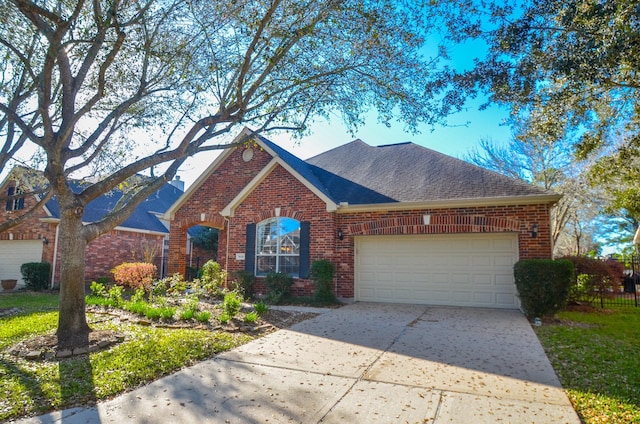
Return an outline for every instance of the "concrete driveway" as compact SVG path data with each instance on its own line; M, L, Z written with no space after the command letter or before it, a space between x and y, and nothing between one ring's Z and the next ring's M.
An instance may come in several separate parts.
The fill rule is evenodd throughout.
M267 336L89 409L76 408L24 421L43 423L199 422L204 423L401 423L580 423L545 354L527 320L517 311L358 303L326 312L316 318Z

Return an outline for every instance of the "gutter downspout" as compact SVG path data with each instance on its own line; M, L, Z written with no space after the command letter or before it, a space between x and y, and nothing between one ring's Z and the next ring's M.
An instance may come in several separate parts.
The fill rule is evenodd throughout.
M52 268L51 287L49 288L53 289L54 288L56 272L57 260L58 243L59 237L59 222L56 226L54 245L53 259L52 264Z
M227 271L226 273L225 271L225 285L228 289L228 272L229 250L229 243L230 223L230 219L227 217L223 217L226 223L226 242L225 263L225 267Z

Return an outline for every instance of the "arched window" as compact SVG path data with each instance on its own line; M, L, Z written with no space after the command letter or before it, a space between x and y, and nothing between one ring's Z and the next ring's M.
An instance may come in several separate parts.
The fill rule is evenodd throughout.
M256 228L255 275L259 276L263 276L273 272L279 272L286 273L295 277L299 276L300 270L300 227L300 222L294 219L285 217L277 217L268 219L257 224Z

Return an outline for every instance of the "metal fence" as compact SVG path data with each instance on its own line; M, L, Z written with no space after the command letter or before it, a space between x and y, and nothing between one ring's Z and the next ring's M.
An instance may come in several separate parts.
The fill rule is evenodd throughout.
M583 295L580 299L580 302L589 303L596 307L604 308L611 307L636 307L640 306L640 301L639 297L640 291L640 257L635 256L622 260L615 260L624 265L624 276L622 280L597 289ZM610 261L614 259L607 259Z

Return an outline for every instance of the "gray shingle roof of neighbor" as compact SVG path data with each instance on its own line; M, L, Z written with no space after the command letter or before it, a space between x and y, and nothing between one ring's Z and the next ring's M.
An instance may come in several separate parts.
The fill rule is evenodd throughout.
M119 225L119 227L164 233L170 232L155 214L162 214L182 195L183 191L168 182L141 203L124 222ZM83 221L88 222L94 222L100 220L112 209L123 194L121 190L115 189L112 192L102 195L95 199L86 206L83 217ZM46 205L53 218L60 218L60 212L56 196L54 196ZM80 192L83 186L77 181L71 181L73 192Z
M337 203L344 202L351 204L368 204L402 202L421 202L466 199L535 196L554 194L520 181L418 145L410 142L373 147L360 140L356 140L311 158L306 161L324 188Z

